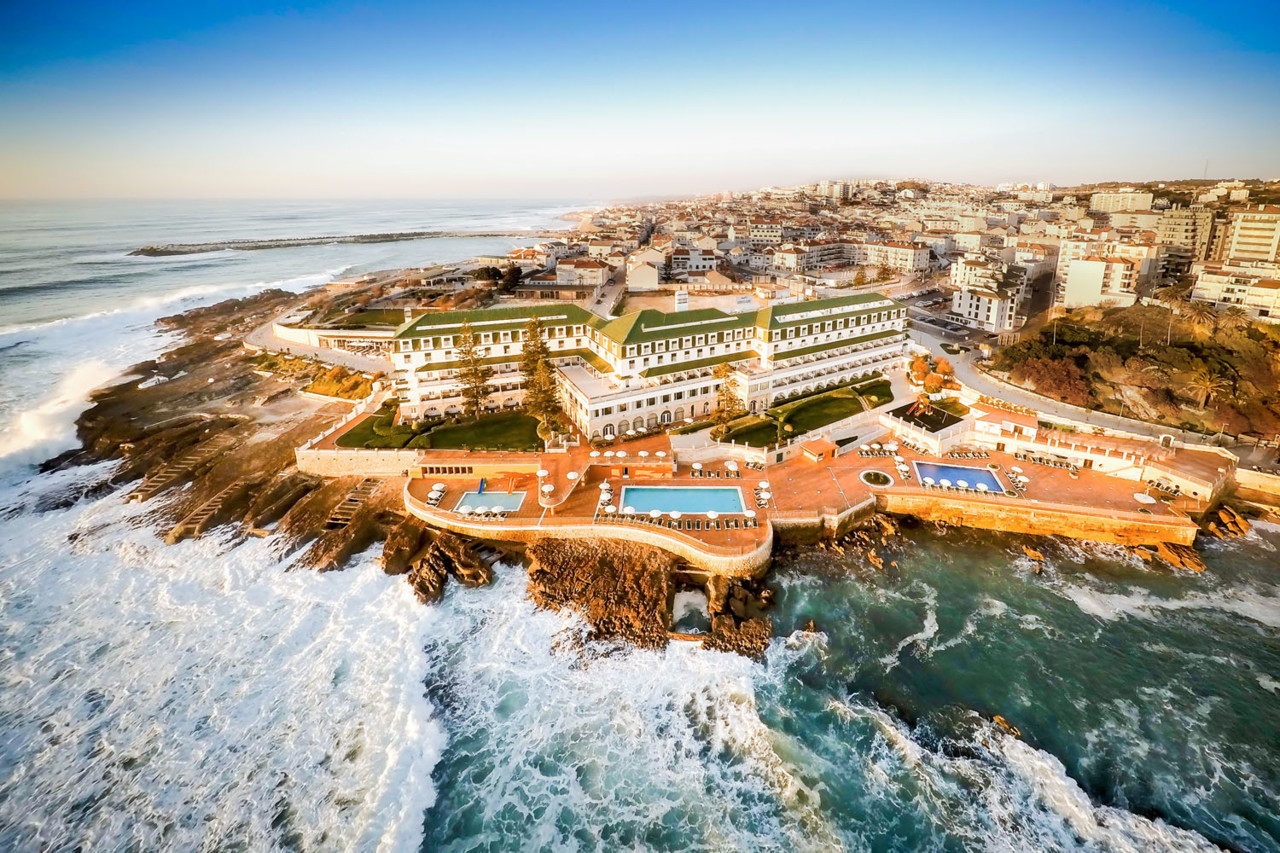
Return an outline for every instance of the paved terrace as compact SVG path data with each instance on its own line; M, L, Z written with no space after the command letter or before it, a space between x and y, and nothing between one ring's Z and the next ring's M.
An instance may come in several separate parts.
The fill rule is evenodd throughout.
M482 538L527 540L537 535L608 536L659 545L705 566L719 561L754 560L752 571L761 568L760 555L768 553L776 521L821 526L823 518L868 504L872 497L899 495L930 498L945 506L998 507L1004 511L1025 509L1028 520L1038 511L1065 512L1082 519L1157 521L1184 527L1191 524L1185 514L1204 508L1189 498L1145 503L1134 496L1147 491L1142 484L1084 469L1077 473L1015 459L1011 454L991 451L987 457L974 459L937 458L900 447L897 453L910 468L914 479L903 479L890 456L865 457L851 446L841 455L816 462L802 454L754 471L738 463L739 472L730 471L723 460L701 463L701 472L686 463L673 466L668 438L663 433L618 443L609 448L626 456L591 456L587 445L562 453L527 453L423 451L422 465L522 466L526 471L486 478L486 491L527 493L521 508L501 520L467 522L456 511L466 493L478 489L480 476L431 476L410 480L406 488L406 507L430 522ZM705 521L703 516L686 514L676 528L644 522L622 522L605 518L600 506L600 483L610 481L617 510L623 485L725 486L740 488L744 506L756 510L758 526L742 526L742 516L724 516L718 529L691 529L690 520ZM925 489L915 477L914 460L991 470L1006 488L1016 466L1029 478L1021 495L1015 497ZM871 487L859 475L874 469L894 479L889 487ZM446 483L445 496L434 509L426 503L433 483ZM764 507L757 507L754 491L761 482L768 482L771 496ZM629 533L636 530L649 531L642 537ZM536 476L537 467L546 472L545 478ZM740 523L731 527L722 524L727 520Z

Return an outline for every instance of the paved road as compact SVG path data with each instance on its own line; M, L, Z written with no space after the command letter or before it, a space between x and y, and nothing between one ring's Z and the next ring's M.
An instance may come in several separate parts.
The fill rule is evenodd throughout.
M245 342L251 345L298 356L314 358L323 362L342 366L352 370L370 373L391 373L392 367L389 359L369 357L340 350L314 347L281 340L274 335L272 328L273 321L254 330L245 336Z
M948 357L954 367L958 379L978 392L1042 412L1093 425L1154 437L1170 434L1189 442L1204 441L1199 435L1168 427L1149 424L1145 422L1103 413L1090 411L1048 400L1015 387L992 379L977 369L972 361L977 351L972 349L966 353ZM917 325L912 328L911 336L916 342L933 349L946 340L940 331L935 335L931 329Z

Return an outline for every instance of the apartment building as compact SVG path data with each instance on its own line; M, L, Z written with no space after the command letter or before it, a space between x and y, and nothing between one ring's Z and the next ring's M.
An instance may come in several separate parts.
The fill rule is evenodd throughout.
M460 411L458 347L463 324L469 322L485 360L495 369L491 407L517 407L523 398L523 377L518 366L528 317L539 316L557 372L562 406L579 430L590 437L620 433L637 425L651 427L706 415L712 412L721 383L712 374L721 363L734 367L728 380L748 411L759 411L786 395L813 390L901 366L906 351L906 310L901 304L875 293L769 306L738 313L706 309L668 313L650 309L607 320L571 304L426 314L397 331L392 356L402 414L408 418L435 417Z
M1131 259L1119 256L1092 256L1071 260L1061 293L1062 302L1066 308L1101 305L1128 306L1134 304L1137 298L1138 267Z
M1214 226L1214 213L1200 206L1186 207L1177 206L1164 211L1156 227L1156 238L1158 242L1168 247L1171 259L1184 267L1194 262L1206 260L1209 256L1210 247Z
M1122 191L1118 192L1100 192L1091 194L1089 210L1108 213L1122 211L1148 211L1152 209L1154 198L1153 194L1148 192Z
M1016 310L1025 286L1025 276L1019 276L1020 283L1015 285L1006 284L1007 274L1011 268L998 258L968 257L953 263L950 269L950 280L957 289L952 295L950 319L970 327L992 332L1011 331L1017 327Z
M613 270L607 262L594 258L573 258L560 260L556 266L556 281L563 285L580 285L590 287L599 287L609 280Z
M1273 263L1280 261L1280 205L1257 205L1231 212L1225 241L1221 251L1221 259L1231 261L1260 261Z
M1189 295L1191 299L1211 303L1217 308L1241 306L1253 317L1266 322L1280 322L1280 264L1257 261L1232 261L1228 262L1197 262L1191 270L1196 280Z

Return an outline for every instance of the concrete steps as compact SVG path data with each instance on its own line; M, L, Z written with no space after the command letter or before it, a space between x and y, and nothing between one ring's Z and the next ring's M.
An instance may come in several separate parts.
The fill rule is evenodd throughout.
M128 496L126 500L130 502L143 502L153 497L180 477L200 464L229 449L236 442L233 437L225 433L221 433L213 438L189 450L181 456L148 475Z
M242 488L244 481L236 480L224 488L176 525L165 539L171 544L186 538L198 538L206 529L210 521L221 509L227 498Z
M362 504L373 494L382 482L380 478L365 478L351 490L335 508L326 522L326 527L330 529L340 529L346 527Z

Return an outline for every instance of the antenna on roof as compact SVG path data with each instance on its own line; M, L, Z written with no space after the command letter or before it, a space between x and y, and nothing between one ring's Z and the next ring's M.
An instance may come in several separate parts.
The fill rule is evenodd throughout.
M1207 180L1207 172L1209 164L1209 159L1206 157L1204 169L1204 172L1202 176L1202 180Z

